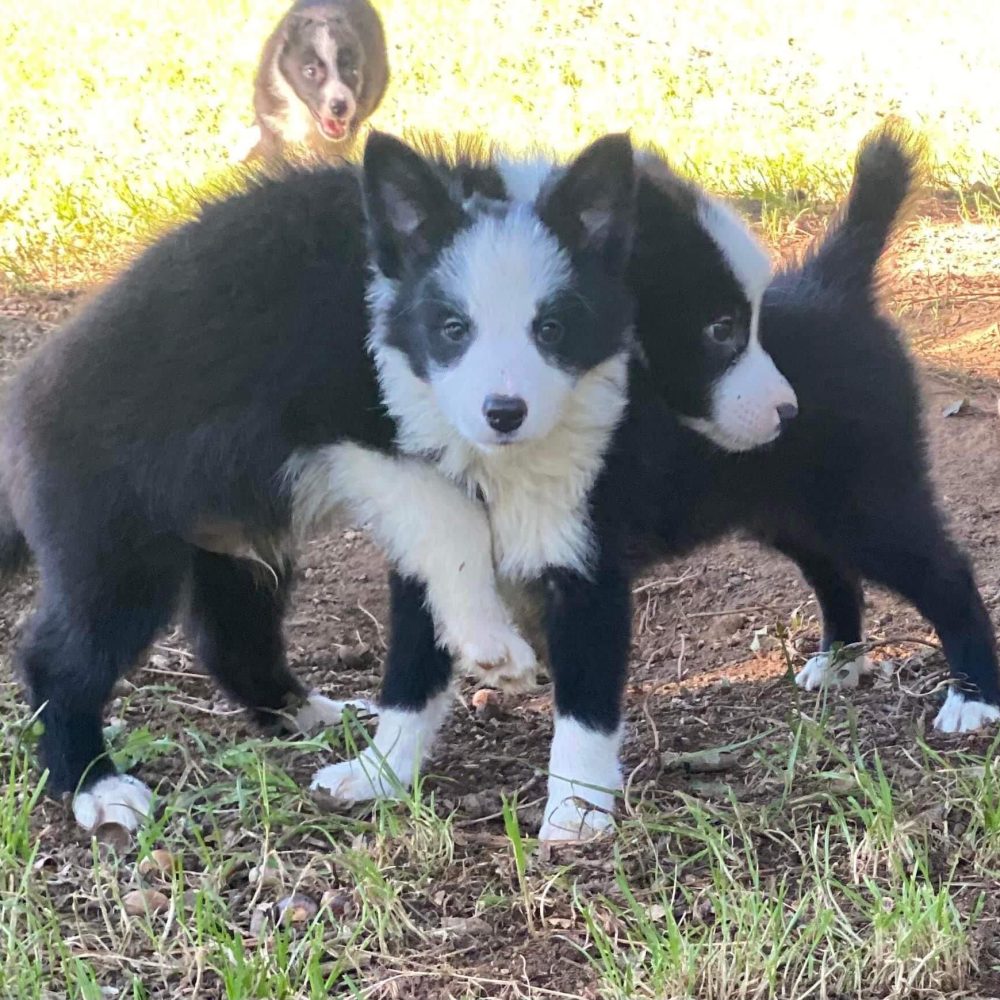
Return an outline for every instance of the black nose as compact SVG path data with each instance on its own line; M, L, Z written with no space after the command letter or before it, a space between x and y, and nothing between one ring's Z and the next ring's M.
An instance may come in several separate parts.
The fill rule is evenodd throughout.
M333 115L338 118L342 118L346 116L348 109L347 101L343 99L336 99L330 103L330 110Z
M793 403L783 403L777 406L777 411L780 427L782 431L786 430L789 423L797 417L798 413L798 407Z
M490 427L500 433L511 433L521 426L527 414L527 403L520 397L497 395L491 395L484 401L483 412L486 420Z

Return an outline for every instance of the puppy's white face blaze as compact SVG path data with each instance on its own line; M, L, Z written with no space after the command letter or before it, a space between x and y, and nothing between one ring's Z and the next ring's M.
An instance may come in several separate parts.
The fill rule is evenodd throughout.
M349 85L342 79L339 66L340 54L339 47L335 39L328 35L317 43L317 54L321 57L324 68L324 79L318 90L318 99L316 103L316 127L323 139L336 140L341 138L354 120L357 110L356 96Z
M751 450L775 440L782 431L779 407L786 406L797 407L795 391L777 368L768 352L760 345L755 323L747 346L734 363L714 384L711 391L711 415L708 419L692 417L685 422L727 451L736 452Z
M744 351L712 387L711 416L699 429L719 446L731 451L745 451L768 443L778 438L782 428L778 407L797 407L796 394L759 341L758 330L761 300L773 273L769 256L740 218L725 205L713 199L705 198L700 204L700 219L745 292L751 307L750 336Z
M566 397L572 392L576 379L551 359L544 356L536 341L537 326L544 318L544 306L559 293L571 289L572 273L568 256L530 210L518 208L500 217L486 217L460 235L444 253L434 275L437 283L467 325L467 342L460 354L446 364L431 362L428 379L441 409L451 424L470 442L483 447L545 437L558 422Z

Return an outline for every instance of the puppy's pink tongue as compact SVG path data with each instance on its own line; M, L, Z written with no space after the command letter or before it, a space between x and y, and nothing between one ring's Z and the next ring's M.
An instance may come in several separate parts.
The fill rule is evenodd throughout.
M323 122L324 130L330 135L337 138L342 137L346 131L346 127L344 123L336 119L325 119Z

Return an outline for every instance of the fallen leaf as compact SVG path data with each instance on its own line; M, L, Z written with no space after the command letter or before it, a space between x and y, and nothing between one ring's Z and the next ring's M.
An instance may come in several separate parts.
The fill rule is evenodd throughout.
M472 695L472 706L477 717L487 721L497 718L501 715L502 698L499 691L487 688L481 688Z
M777 638L769 634L767 627L755 629L750 645L750 650L755 653L766 652L777 647L780 644Z
M661 765L664 770L681 770L693 773L714 773L728 770L737 765L737 755L730 751L714 749L706 749L698 751L681 753L667 751L661 754Z
M126 913L131 916L136 916L159 913L169 908L170 903L168 897L158 890L149 889L131 891L122 897L122 904Z
M176 864L174 856L168 851L164 849L157 849L150 852L149 856L141 860L138 867L140 874L145 875L155 874L169 875L175 870Z
M479 934L491 934L491 927L487 922L477 917L443 917L439 927L434 932L436 936L445 937L460 934L474 935Z

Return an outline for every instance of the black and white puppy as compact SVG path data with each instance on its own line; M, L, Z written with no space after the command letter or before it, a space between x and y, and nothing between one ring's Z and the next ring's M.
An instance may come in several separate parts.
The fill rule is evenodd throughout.
M151 791L137 779L115 773L101 731L101 715L113 686L168 621L186 584L191 630L204 665L233 696L265 719L290 711L299 725L338 719L341 705L307 693L286 665L282 629L294 539L339 509L367 522L403 576L420 584L441 653L516 681L535 668L534 654L512 625L495 587L493 556L511 573L529 576L545 565L580 573L592 557L587 496L624 405L633 311L624 276L631 241L636 181L627 137L607 136L583 152L533 206L471 198L462 170L443 171L394 139L376 134L367 144L362 185L351 167L300 171L203 208L199 217L159 241L30 358L12 382L0 438L0 549L11 569L30 547L41 576L40 602L17 653L32 705L45 727L39 744L51 794L74 793L74 815L88 830L109 821L133 828L151 806ZM343 778L324 770L315 783L339 793ZM484 496L495 530L469 495Z
M341 159L350 149L361 124L372 115L382 100L388 83L388 59L382 21L369 0L297 0L272 32L264 46L254 85L255 124L260 136L246 159L285 157L307 153L325 160Z
M595 553L589 590L562 572L545 574L542 592L512 594L511 604L544 621L555 684L556 721L542 839L575 839L609 828L619 779L618 746L630 623L626 580L643 567L739 530L776 548L797 562L817 593L823 616L822 650L796 678L801 686L857 682L858 665L838 663L833 650L862 640L862 579L878 581L910 600L937 628L956 681L934 723L942 732L967 731L1000 718L995 639L967 561L946 534L929 483L914 373L898 331L876 305L876 265L915 176L917 159L904 132L890 128L872 135L859 154L855 181L843 215L804 263L772 277L767 255L737 217L651 156L640 170L638 228L630 275L637 306L637 338L644 357L630 366L630 404L590 498ZM387 682L419 706L425 689L441 686L449 674L422 606L422 587L393 579L391 621L399 641L388 664ZM404 741L392 762L401 778L420 763ZM384 780L367 795L386 792Z
M678 206L702 197L656 160L646 163L639 192L640 228L630 276L637 303L637 330L648 364L641 376L693 434L682 432L668 416L635 408L617 440L609 468L663 467L662 480L627 492L615 488L614 472L605 481L613 496L602 502L668 555L676 555L733 530L742 531L792 557L816 591L823 617L822 649L795 678L807 691L826 685L856 686L865 661L861 655L846 661L832 650L862 641L862 581L871 580L892 589L912 603L936 628L955 680L934 724L944 732L967 731L1000 719L1000 695L995 638L967 559L948 536L930 481L917 382L901 333L877 306L877 264L919 173L920 150L902 125L892 123L872 133L859 151L852 189L840 218L801 264L778 273L765 292L760 318L758 357L768 355L797 393L798 417L779 407L787 430L767 448L741 453L768 440L772 410L755 407L752 394L732 391L741 364L753 380L769 379L770 367L751 360L755 350L738 295L722 301L714 295L718 284L693 275L683 294L661 276L699 261L697 231L682 224ZM729 253L734 262L748 244L737 239Z
M492 472L475 477L475 486L486 499L497 558L498 583L515 606L539 604L540 633L554 679L556 718L549 765L548 799L540 835L546 841L584 839L611 826L615 791L620 785L621 702L630 638L629 568L624 547L628 528L605 502L607 475L572 477L566 468L579 462L559 439L549 435L539 470L571 487L573 503L587 506L588 520L572 522L572 535L556 529L560 512L537 487L521 487L532 503L517 511L518 521L509 523L490 501L512 490ZM747 449L774 439L795 413L796 395L759 344L758 321L761 297L772 273L768 259L740 221L721 203L693 191L690 197L669 203L676 219L676 259L660 259L658 279L677 299L678 318L683 322L688 296L699 310L705 298L724 302L743 338L741 351L731 350L714 390L705 376L705 405L692 410L691 422L705 428L713 418ZM389 795L412 780L449 703L450 661L434 644L432 627L423 610L424 592L418 584L395 575L391 581L393 642L386 667L380 721L372 746L356 758L327 768L320 783L348 802ZM550 205L562 175L548 163L510 163L486 157L476 178L481 190L516 204ZM543 343L571 343L589 354L592 349L585 311L567 312L557 330L539 330ZM604 428L607 403L595 395L577 415L581 427L596 422ZM382 366L383 385L390 400L398 361L394 367ZM530 538L547 554L544 559L527 559L522 550ZM622 488L631 489L633 472L619 467ZM617 369L614 384L625 375Z

